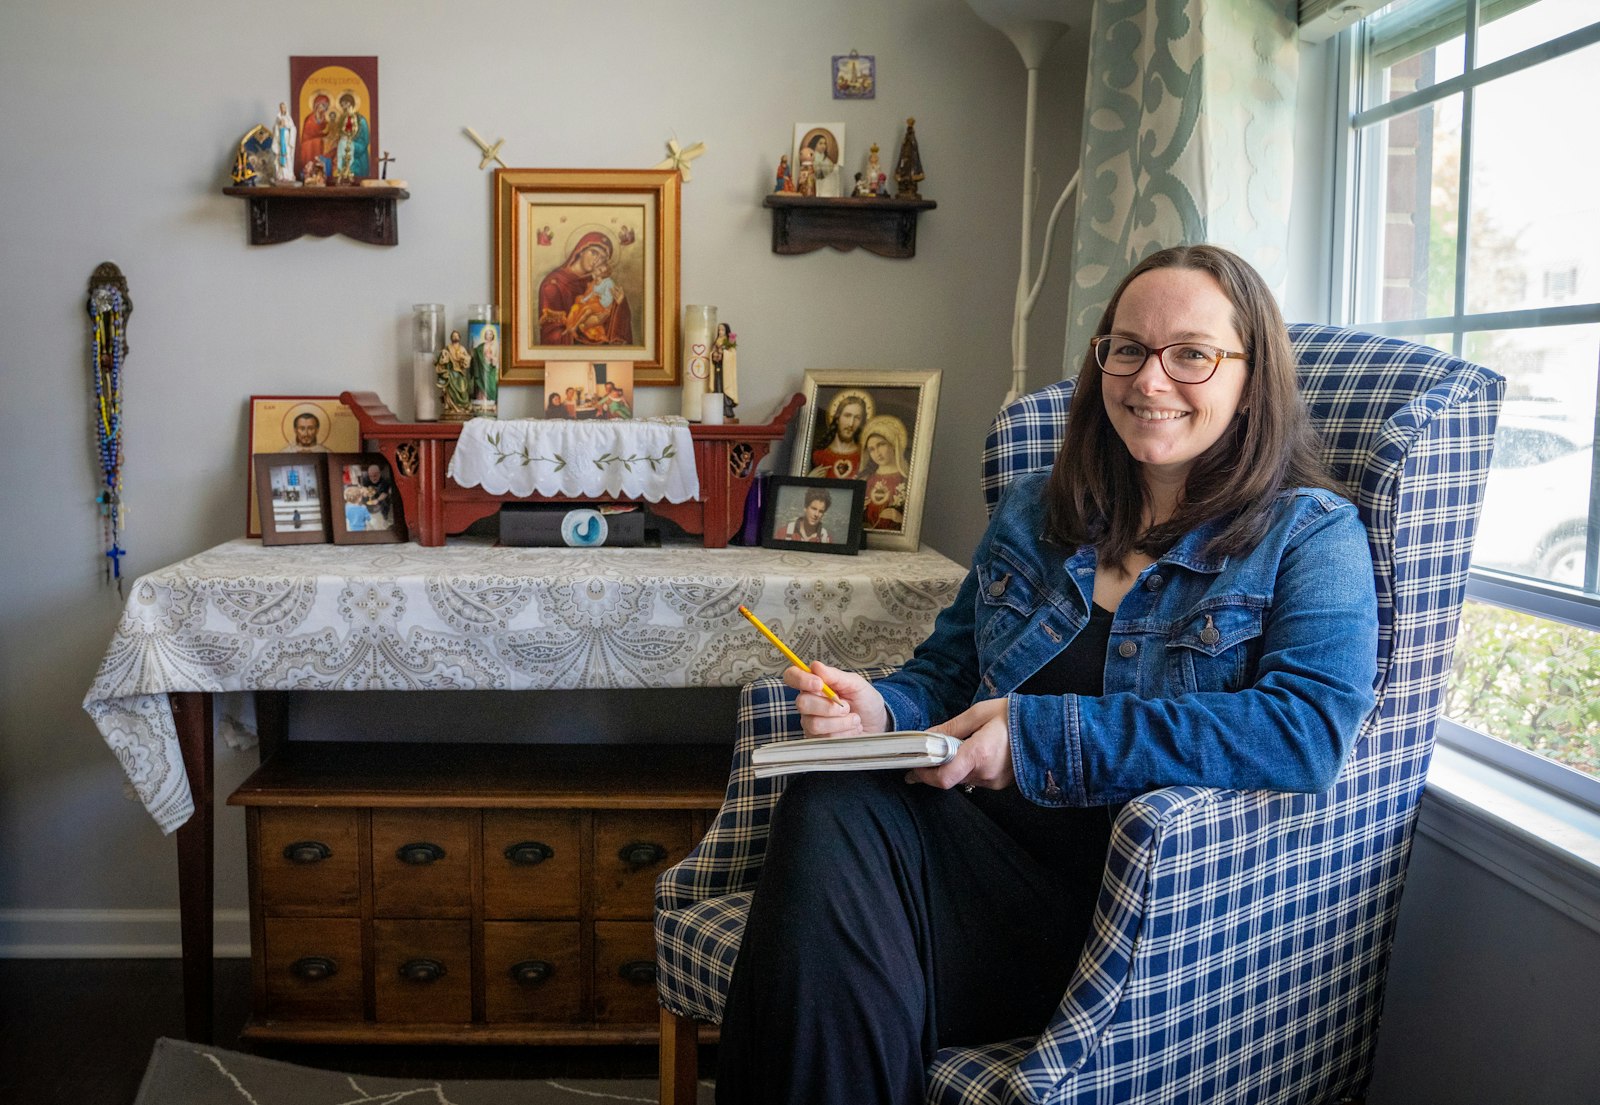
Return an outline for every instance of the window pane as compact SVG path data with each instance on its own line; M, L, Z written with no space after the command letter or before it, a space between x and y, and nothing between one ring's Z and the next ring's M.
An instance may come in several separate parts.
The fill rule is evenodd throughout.
M1477 43L1477 64L1482 66L1588 25L1600 18L1600 8L1591 0L1491 0L1482 5L1481 25Z
M1600 775L1600 633L1538 618L1470 600L1464 607L1443 714L1464 725L1592 775Z
M1377 106L1458 75L1463 71L1466 21L1464 0L1398 0L1368 21L1368 62L1364 107Z
M1431 106L1367 127L1362 135L1362 162L1373 167L1366 192L1374 216L1362 217L1358 250L1363 297L1357 317L1396 321L1453 314L1454 304L1460 155L1461 97L1455 94Z
M1507 398L1502 407L1474 553L1474 563L1574 588L1584 588L1588 523L1590 518L1597 365L1600 361L1600 324L1467 334L1463 356L1497 370L1508 378Z
M1596 273L1596 254L1600 247L1600 145L1575 130L1573 112L1593 100L1593 74L1600 69L1600 43L1487 84L1476 93L1468 270L1468 313L1499 311L1600 301L1600 279Z

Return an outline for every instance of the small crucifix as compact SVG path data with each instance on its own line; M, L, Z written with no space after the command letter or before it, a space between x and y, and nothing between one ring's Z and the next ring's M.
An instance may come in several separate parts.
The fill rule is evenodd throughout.
M500 156L500 151L506 139L500 138L491 144L484 139L471 127L463 127L464 131L478 146L483 154L479 166L480 170L488 168L492 164L498 163L502 168L507 166Z
M397 159L390 156L385 149L378 160L380 164L380 179L387 179L387 165Z

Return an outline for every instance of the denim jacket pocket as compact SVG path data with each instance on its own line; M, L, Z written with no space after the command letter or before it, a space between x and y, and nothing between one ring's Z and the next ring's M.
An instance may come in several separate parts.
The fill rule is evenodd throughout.
M976 637L980 653L1000 635L1015 633L1030 619L1041 601L1039 589L1020 563L998 550L991 550L990 554L976 562L978 590Z
M1257 606L1229 602L1202 605L1173 625L1167 644L1167 656L1173 684L1181 693L1240 690L1251 683L1260 658L1263 627L1263 609Z

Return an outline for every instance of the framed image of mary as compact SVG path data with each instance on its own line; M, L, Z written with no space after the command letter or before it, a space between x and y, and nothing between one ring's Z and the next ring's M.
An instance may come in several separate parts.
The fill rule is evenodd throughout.
M868 548L914 551L919 547L921 520L928 476L941 373L937 370L891 371L842 369L807 371L803 385L807 409L790 467L793 475L865 481L862 522Z
M296 138L295 177L303 181L311 161L320 160L325 178L332 184L346 172L352 180L370 179L379 176L375 153L380 149L378 133L378 58L374 56L290 56L290 109L299 131Z
M495 171L495 273L502 332L501 384L542 384L546 364L633 361L635 384L666 385L678 382L676 350L679 307L679 174L674 170L555 170L502 169Z

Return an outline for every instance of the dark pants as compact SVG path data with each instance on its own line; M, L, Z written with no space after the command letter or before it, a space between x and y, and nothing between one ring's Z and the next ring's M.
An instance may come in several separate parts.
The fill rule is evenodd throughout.
M1109 834L1107 810L1044 810L1014 792L967 794L905 783L898 771L802 774L791 781L774 813L771 836L731 982L718 1053L718 1105L791 1102L812 1105L915 1105L925 1098L925 1071L937 1049L1038 1035L1062 997L1088 932Z

